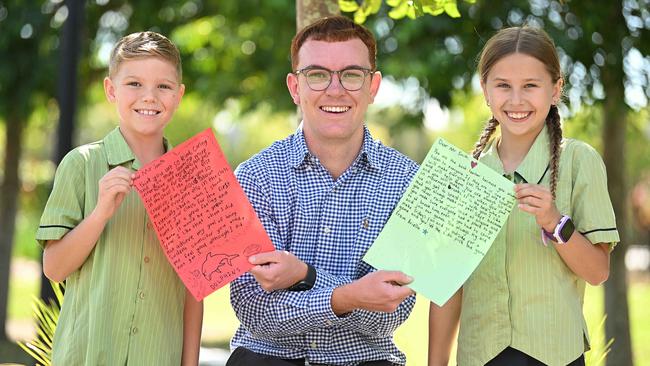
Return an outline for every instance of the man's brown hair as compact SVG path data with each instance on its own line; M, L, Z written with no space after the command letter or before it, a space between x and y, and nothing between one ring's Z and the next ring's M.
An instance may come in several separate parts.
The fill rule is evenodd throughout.
M299 51L302 46L307 40L311 40L331 42L342 42L357 38L361 40L368 49L370 65L373 72L376 68L376 41L373 35L367 28L355 23L349 18L342 16L329 17L323 18L307 26L298 32L292 41L291 48L291 56L292 68L295 72L299 61L298 58Z

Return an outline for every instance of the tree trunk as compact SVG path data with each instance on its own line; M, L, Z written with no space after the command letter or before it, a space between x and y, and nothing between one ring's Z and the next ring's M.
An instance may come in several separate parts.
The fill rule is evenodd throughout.
M626 114L627 110L624 106L622 79L620 86L616 87L608 82L607 72L603 72L603 83L608 94L604 105L604 126L603 133L604 161L606 165L609 191L616 217L617 226L620 236L620 242L611 254L610 273L609 278L605 285L606 338L614 340L611 351L607 357L607 364L615 366L620 365L632 365L632 355L629 323L627 272L624 259L628 243L626 202L625 161L621 157L625 156ZM614 97L615 93L620 94L619 97Z
M6 130L6 142L4 168L4 179L0 188L0 305L0 342L7 340L6 328L9 291L10 269L11 256L14 236L18 199L20 189L19 166L23 128L23 121L10 112L9 116L5 122Z
M59 122L57 129L57 140L53 160L56 166L72 148L77 102L77 67L80 55L82 27L83 23L84 1L80 0L67 0L66 4L69 10L69 15L62 28L61 45L59 57L60 62L58 76L59 74L57 97L60 111ZM55 301L56 297L47 278L41 272L41 283L40 296L47 303L51 300Z
M310 24L323 17L335 15L340 15L340 11L337 0L296 0L296 22L297 30L301 30L305 26Z
M627 127L627 108L624 99L622 36L616 32L603 32L604 42L603 48L609 51L606 64L602 70L602 82L607 94L603 106L604 124L603 133L604 161L606 166L609 192L616 217L616 221L620 236L620 242L611 254L610 275L608 280L605 284L605 310L607 317L605 327L606 339L614 339L611 350L607 357L607 364L612 366L627 365L633 365L629 321L627 277L627 272L624 259L628 243L627 223L625 169L625 139ZM609 12L609 24L625 24L620 2L611 2L612 8Z
M340 11L337 0L296 0L296 31L300 30L306 26L323 17L335 15L340 15ZM296 125L298 125L302 119L302 113L299 106L297 109L297 116Z

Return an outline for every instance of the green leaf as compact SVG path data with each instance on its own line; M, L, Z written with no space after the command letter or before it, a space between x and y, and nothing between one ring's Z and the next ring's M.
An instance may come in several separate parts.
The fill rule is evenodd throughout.
M371 14L375 14L379 12L380 8L381 8L382 0L367 0L367 1L370 5L369 4L370 12Z
M386 0L386 4L392 7L396 7L403 3L405 3L409 0Z
M399 5L395 7L388 13L389 17L393 18L394 19L399 19L404 18L407 14L410 8L407 2L408 1L402 1Z
M50 282L58 302L51 300L47 305L42 299L34 298L32 303L33 315L38 324L37 331L37 335L35 339L27 343L18 342L18 344L23 350L37 361L39 365L47 366L51 366L51 354L54 335L60 312L59 304L63 302L62 284Z
M425 8L424 12L433 16L437 16L443 13L446 10L442 7L438 7L440 8Z
M363 24L367 18L367 16L363 10L363 9L359 8L354 14L354 19L355 23L359 24Z
M358 3L354 0L339 0L338 2L340 10L343 12L356 12L359 7Z
M446 2L444 6L444 10L450 17L454 18L458 18L461 16L458 10L456 2Z
M422 5L420 1L418 0L414 0L408 5L413 9L415 17L419 17L425 14L423 12L422 9Z
M419 16L417 11L415 7L413 6L408 6L406 15L411 19L415 19Z

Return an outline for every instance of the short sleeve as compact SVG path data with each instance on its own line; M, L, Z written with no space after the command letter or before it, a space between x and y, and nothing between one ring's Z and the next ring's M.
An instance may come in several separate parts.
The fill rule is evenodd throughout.
M599 154L590 145L574 140L574 148L572 154L573 189L572 193L573 219L577 230L582 234L592 243L610 243L612 247L620 240L616 225L616 220L607 187L607 179L605 166Z
M43 248L48 240L58 240L79 224L84 215L83 211L85 195L85 160L81 153L76 149L67 154L60 163L56 171L52 191L44 209L36 235L37 240Z

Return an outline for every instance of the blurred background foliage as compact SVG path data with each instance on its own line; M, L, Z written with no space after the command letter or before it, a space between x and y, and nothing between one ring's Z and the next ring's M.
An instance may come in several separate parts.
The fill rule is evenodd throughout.
M154 30L169 36L181 50L186 94L166 134L175 145L206 128L213 128L228 159L233 167L274 141L294 132L300 119L285 86L286 73L290 72L289 46L296 29L296 2L292 0L175 0L145 1L107 0L68 1L0 0L0 149L2 189L0 199L9 205L0 207L0 238L9 242L0 242L0 311L9 294L2 273L9 272L8 258L40 259L40 249L32 238L49 193L61 132L57 128L64 106L58 91L72 82L76 88L76 116L67 131L75 146L100 139L117 124L115 109L106 101L101 84L112 45L122 36L135 31ZM482 45L496 30L506 26L528 24L542 27L556 40L566 78L565 97L561 108L565 135L586 141L603 153L608 144L619 144L606 127L613 116L628 149L618 158L624 170L619 184L625 194L650 175L650 36L650 0L628 0L603 2L535 0L484 1L414 1L422 10L404 8L403 0L330 1L373 30L378 42L378 68L385 77L375 104L369 110L367 122L374 136L420 162L435 139L440 135L466 150L470 150L489 114L475 73L476 59ZM81 18L73 30L80 37L72 49L79 54L77 72L69 76L61 73L66 41L63 29L75 6L81 8ZM628 243L648 246L648 226L634 225L634 215L623 221ZM442 5L441 16L414 16L437 11L433 4ZM394 19L397 11L404 19ZM15 230L8 219L15 219ZM16 200L13 208L8 197Z

